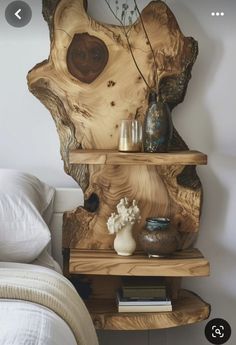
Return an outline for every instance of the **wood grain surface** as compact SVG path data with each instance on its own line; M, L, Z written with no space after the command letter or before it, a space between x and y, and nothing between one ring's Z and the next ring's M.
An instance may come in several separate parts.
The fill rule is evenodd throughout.
M63 243L64 248L101 249L112 249L114 237L109 235L106 228L107 220L121 198L136 199L141 210L142 221L134 229L135 238L145 222L145 218L152 216L169 217L180 233L182 239L180 247L187 248L192 246L198 233L202 196L202 188L194 165L200 163L205 165L205 157L197 154L198 159L185 160L186 166L175 158L172 165L124 165L119 158L119 165L91 164L85 160L79 164L71 164L69 152L79 149L88 150L117 150L121 119L137 119L143 122L148 104L149 90L134 65L123 29L118 26L101 23L90 17L86 11L87 5L85 0L43 0L43 14L49 25L51 42L49 58L35 66L28 74L29 89L49 110L55 122L60 140L60 149L65 171L76 180L83 190L85 199L84 206L65 214L64 220ZM164 1L152 1L142 11L142 19L152 45L157 65L155 66L149 44L147 42L140 18L129 29L129 40L138 64L151 88L157 85L157 91L172 109L184 100L193 65L198 53L198 44L193 38L184 36L174 15ZM175 129L169 151L187 151L188 147ZM103 158L99 157L100 163Z
M207 164L207 156L201 152L195 151L180 151L165 153L145 153L141 152L137 153L127 153L111 150L71 150L69 156L69 160L71 164L81 164L104 165L174 165L172 164L181 165L203 165Z
M145 313L118 313L115 300L92 299L86 302L86 304L89 310L96 329L111 330L136 330L159 329L179 326L192 324L207 319L210 313L210 305L205 302L195 294L185 290L180 290L179 299L173 302L173 312Z
M80 251L71 249L70 255L69 272L72 274L117 275L144 276L156 276L179 277L209 276L209 263L197 249L186 250L172 255L167 258L149 258L143 254L138 254L128 257L119 256L115 253L103 251Z

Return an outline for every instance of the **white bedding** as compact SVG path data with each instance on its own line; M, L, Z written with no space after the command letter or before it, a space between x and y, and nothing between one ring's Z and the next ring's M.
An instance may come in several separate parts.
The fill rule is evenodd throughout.
M40 266L52 269L61 274L62 274L62 271L59 265L48 252L47 249L45 249L38 258L34 261L31 263L34 265Z
M0 300L0 344L3 345L77 345L73 334L68 325L55 313L44 307L29 302L8 300Z
M98 345L93 325L85 307L76 296L74 290L69 282L62 276L56 272L46 268L29 264L9 263L0 262L0 278L1 294L4 298L0 299L0 345ZM30 302L28 297L34 289L37 296L36 301L44 300L44 294L47 301L46 305L50 304L50 299L56 306L63 305L62 314L68 315L71 320L70 326L60 317L54 312L42 305ZM18 296L22 296L29 301L12 299L11 290ZM76 342L76 337L81 340ZM61 295L61 300L57 298ZM29 278L29 287L27 282ZM44 287L44 279L46 284ZM11 299L7 298L11 295Z

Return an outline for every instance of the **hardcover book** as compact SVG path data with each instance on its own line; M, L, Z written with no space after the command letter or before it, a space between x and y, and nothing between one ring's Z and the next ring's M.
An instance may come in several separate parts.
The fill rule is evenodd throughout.
M131 298L126 298L122 295L122 291L120 289L117 293L117 297L118 311L121 312L157 312L172 311L172 304L170 299L166 298L151 298L143 300Z
M137 298L141 299L154 298L165 298L167 295L165 287L158 288L160 287L157 288L141 288L143 289L137 288L132 288L126 289L128 288L122 288L123 297L128 298Z
M171 301L170 299L166 297L162 298L158 297L154 297L143 299L137 298L139 297L135 298L124 297L121 290L118 290L117 295L117 300L119 305L134 305L132 306L141 305L171 305Z

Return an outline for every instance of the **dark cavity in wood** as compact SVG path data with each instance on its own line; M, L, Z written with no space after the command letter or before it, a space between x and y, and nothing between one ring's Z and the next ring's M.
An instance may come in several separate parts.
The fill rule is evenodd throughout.
M100 39L87 33L83 33L79 34L75 34L73 39L68 49L67 56L67 64L69 72L76 78L82 82L89 84L93 82L103 71L108 61L109 55L108 49L104 42Z
M99 198L97 194L96 193L92 193L89 198L84 201L84 207L86 211L91 212L96 212L98 210L99 206Z

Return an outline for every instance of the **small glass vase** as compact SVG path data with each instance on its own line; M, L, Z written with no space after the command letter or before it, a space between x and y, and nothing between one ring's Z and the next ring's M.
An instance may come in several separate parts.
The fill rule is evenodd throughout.
M136 120L135 120L126 119L121 121L120 134L118 148L119 151L124 152L140 152L142 149L142 125L140 121Z
M179 246L179 241L180 239L177 230L170 225L170 219L166 218L158 218L152 217L154 218L147 218L145 227L142 230L139 235L139 241L142 248L148 255L149 257L153 256L155 257L162 256L166 256L171 254L177 250Z
M170 110L168 104L164 102L161 98L155 91L151 91L149 97L149 103L145 118L143 132L143 144L144 152L167 152L169 148L172 137L173 127Z
M124 256L128 256L132 255L136 248L136 243L133 237L132 232L133 225L131 224L127 224L121 229L117 232L114 242L114 248L118 255Z

